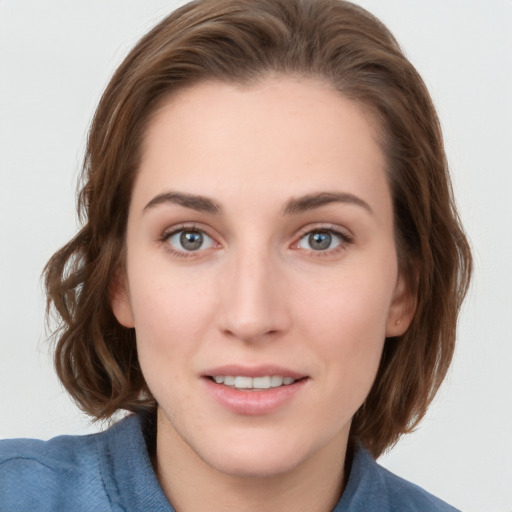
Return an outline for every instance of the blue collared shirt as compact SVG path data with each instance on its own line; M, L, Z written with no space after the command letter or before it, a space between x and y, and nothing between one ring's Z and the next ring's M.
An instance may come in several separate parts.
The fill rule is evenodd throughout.
M123 511L174 512L161 487L153 470L142 433L141 420L137 415L131 415L104 432L85 436L62 436L46 441L24 439L0 441L0 512L48 511L85 512L119 512ZM347 486L333 512L456 512L456 510L417 486L400 478L378 465L365 448L359 448L355 453Z

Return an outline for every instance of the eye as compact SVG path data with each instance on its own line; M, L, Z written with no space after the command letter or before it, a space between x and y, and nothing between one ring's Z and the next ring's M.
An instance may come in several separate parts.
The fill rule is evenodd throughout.
M191 252L208 249L214 246L214 241L212 238L202 231L194 229L182 229L167 236L167 242L176 252Z
M304 235L299 241L297 245L298 248L316 251L325 251L334 249L341 245L345 241L345 237L340 233L338 233L333 230L322 229L311 231Z

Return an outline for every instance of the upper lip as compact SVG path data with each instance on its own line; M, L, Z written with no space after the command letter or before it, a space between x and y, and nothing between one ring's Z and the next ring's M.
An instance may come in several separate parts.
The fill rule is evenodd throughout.
M254 366L234 364L228 364L216 367L202 371L202 375L206 377L221 376L240 376L251 377L274 376L290 377L296 380L306 377L306 375L284 367L272 364L256 365Z

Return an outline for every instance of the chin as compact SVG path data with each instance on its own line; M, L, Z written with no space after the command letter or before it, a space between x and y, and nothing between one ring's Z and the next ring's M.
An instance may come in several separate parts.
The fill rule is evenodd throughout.
M227 475L240 478L266 478L277 477L291 472L300 464L301 458L296 455L275 453L270 456L267 450L263 449L256 453L248 453L249 449L236 453L226 454L222 457L216 457L211 460L205 460L205 462L218 471Z
M203 444L204 451L197 454L211 467L227 475L241 477L272 477L282 475L292 471L310 458L314 448L308 449L309 443L304 439L300 440L288 435L284 436L278 435L249 435L245 434L225 436L225 441L212 441L207 444Z

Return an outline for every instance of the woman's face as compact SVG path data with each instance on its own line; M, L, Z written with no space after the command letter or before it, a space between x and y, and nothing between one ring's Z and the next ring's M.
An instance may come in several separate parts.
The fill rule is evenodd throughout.
M147 383L159 405L158 442L174 444L176 454L186 454L212 469L235 475L278 475L305 464L324 464L327 454L344 454L352 417L365 399L374 380L386 337L402 334L409 322L409 298L398 272L394 240L392 203L385 172L385 160L369 120L358 106L319 81L274 76L248 88L214 82L195 85L172 98L152 118L146 136L140 170L134 186L128 221L126 275L114 293L113 308L119 322L136 330L139 359Z

